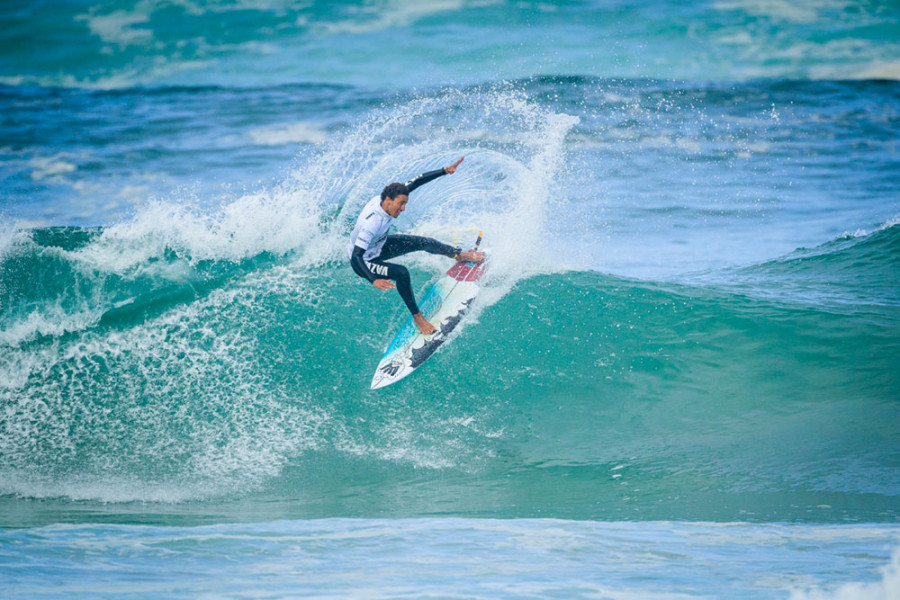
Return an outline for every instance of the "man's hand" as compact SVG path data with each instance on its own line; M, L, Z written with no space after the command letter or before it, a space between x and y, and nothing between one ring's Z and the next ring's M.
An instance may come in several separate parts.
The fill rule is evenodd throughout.
M443 167L446 174L451 174L455 173L456 170L459 165L463 162L464 158L464 156L457 161L453 164L447 167Z
M395 285L391 280L387 279L377 279L372 283L375 287L383 291L395 288Z

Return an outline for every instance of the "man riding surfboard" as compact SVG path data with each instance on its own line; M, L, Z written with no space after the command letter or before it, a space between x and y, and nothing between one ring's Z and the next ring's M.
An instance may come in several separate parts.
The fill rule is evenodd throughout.
M413 294L408 270L401 265L385 261L411 252L420 251L443 255L460 261L479 262L484 261L484 252L465 251L442 243L431 238L401 234L388 234L391 224L405 209L412 191L424 184L444 175L453 174L464 159L463 157L450 166L424 173L406 183L391 183L384 188L380 196L373 197L362 209L350 237L349 251L351 267L356 274L372 283L375 287L383 291L396 288L412 315L414 321L421 333L428 335L436 331L435 327L424 318L420 311Z

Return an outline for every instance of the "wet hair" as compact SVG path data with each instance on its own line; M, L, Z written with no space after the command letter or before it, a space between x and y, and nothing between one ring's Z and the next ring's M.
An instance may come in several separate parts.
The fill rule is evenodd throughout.
M409 195L409 190L406 184L394 182L388 185L384 188L381 194L381 200L383 201L388 198L393 199L400 195Z

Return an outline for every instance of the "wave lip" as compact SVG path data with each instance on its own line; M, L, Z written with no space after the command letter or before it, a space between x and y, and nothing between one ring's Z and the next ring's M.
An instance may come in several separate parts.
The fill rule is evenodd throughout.
M867 306L898 307L900 301L900 220L891 219L870 232L862 229L844 234L830 241L813 248L801 248L785 256L753 265L708 272L696 278L689 277L685 280L704 281L723 286L734 291L742 290L755 295L818 306L840 306L861 308Z

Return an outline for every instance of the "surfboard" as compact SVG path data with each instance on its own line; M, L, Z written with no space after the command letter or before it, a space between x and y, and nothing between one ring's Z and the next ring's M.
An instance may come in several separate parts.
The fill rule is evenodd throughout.
M479 281L485 270L487 259L480 263L458 261L445 273L425 295L419 305L421 311L425 318L436 327L437 331L427 336L420 333L410 315L404 323L387 348L377 367L371 383L371 389L378 389L396 382L408 376L420 366L442 346L466 314L478 294L480 287ZM480 234L474 248L478 247L481 240Z

